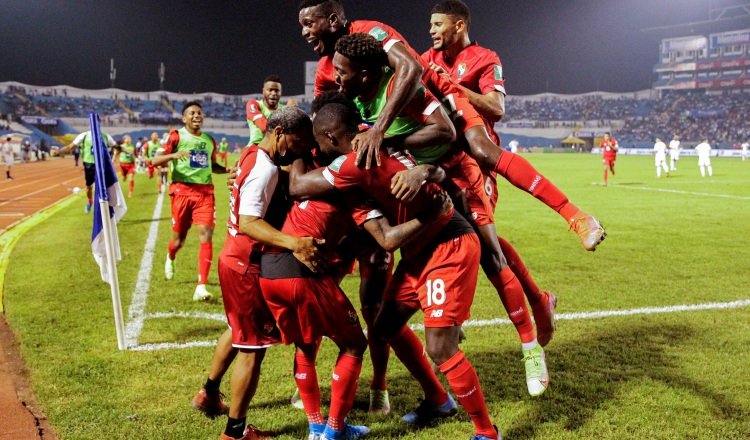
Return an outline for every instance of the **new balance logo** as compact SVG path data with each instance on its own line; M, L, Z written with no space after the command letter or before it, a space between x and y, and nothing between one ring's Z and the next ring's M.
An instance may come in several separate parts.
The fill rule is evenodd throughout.
M439 310L435 310L431 311L430 316L432 318L438 318L442 317L443 313L443 310L441 309L437 309Z
M294 375L296 379L305 380L307 379L307 377L306 373L297 373Z
M338 374L334 373L332 375L333 380L338 381L340 380L340 376Z
M523 313L523 311L524 311L522 307L519 307L519 309L512 312L510 314L511 317L515 317Z
M537 185L538 185L542 178L540 175L537 175L534 180L531 186L529 187L528 192L533 192Z
M465 394L461 395L462 394L456 394L456 396L460 399L467 397L471 395L476 392L477 389L478 388L474 387L472 389Z

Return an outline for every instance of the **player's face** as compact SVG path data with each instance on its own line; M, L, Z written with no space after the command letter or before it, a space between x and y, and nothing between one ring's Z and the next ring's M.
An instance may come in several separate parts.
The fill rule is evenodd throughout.
M319 7L310 7L300 10L299 17L299 22L302 28L302 36L307 42L313 46L313 50L320 56L322 56L333 52L335 44L335 27L332 26L331 17L323 14Z
M123 137L123 142L126 144L131 144L132 142L132 138L129 136L127 135Z
M363 80L361 72L346 56L336 52L333 59L333 63L335 72L334 76L336 84L339 86L339 91L343 93L348 99L354 99L362 94L363 86Z
M282 87L281 83L272 81L268 81L264 84L262 92L264 99L271 109L275 109L281 97L282 93Z
M189 130L194 133L200 131L203 121L203 115L201 107L193 105L184 110L182 121Z
M151 137L151 141L153 142L157 142L159 139L158 133L154 132L152 132Z
M432 39L433 49L440 51L445 49L459 40L456 25L452 17L445 14L432 14L430 21L430 30L429 32Z

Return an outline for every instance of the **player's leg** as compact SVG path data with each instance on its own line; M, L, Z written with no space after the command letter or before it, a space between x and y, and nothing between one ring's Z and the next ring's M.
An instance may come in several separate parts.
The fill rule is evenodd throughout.
M136 168L132 167L129 170L129 175L128 173L129 181L129 192L128 196L131 197L134 191L135 181L135 169Z
M657 160L655 163L656 171L656 177L659 178L661 177L661 165L660 161Z
M203 195L200 199L196 200L196 204L192 212L192 223L195 224L198 230L200 247L198 257L198 281L193 298L194 301L205 301L210 300L214 297L206 288L207 284L213 257L213 252L212 237L215 224L215 200L213 194Z
M85 208L85 212L88 213L90 212L93 204L93 186L95 182L95 169L94 164L84 163L84 173L86 189L87 203Z
M216 348L213 356L209 373L206 381L202 389L197 392L192 401L192 406L210 417L226 413L229 409L222 400L222 395L220 391L220 385L224 375L235 358L238 350L232 346L232 333L231 328L227 328L218 339Z
M168 243L168 250L165 262L165 279L170 280L174 277L175 269L175 260L177 254L184 244L191 225L193 202L190 197L173 194L170 195L171 203L172 233L172 237Z
M713 176L712 175L712 168L710 160L710 158L707 162L706 166L707 168L709 177Z

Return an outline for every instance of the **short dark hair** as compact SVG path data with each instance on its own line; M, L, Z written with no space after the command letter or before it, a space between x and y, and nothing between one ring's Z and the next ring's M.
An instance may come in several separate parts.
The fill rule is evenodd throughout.
M320 7L323 14L328 15L335 13L343 17L344 13L342 1L340 0L304 0L300 2L298 10L300 11L307 8L314 7Z
M467 29L470 25L471 17L469 8L462 0L444 0L432 7L431 14L443 14L451 16L464 21L466 23Z
M326 127L342 125L346 128L347 132L354 134L358 133L358 127L361 122L361 117L356 107L337 102L331 102L322 106L316 114L315 121L315 126L321 126Z
M271 82L276 82L281 84L282 82L280 76L275 74L270 74L264 79L263 84L270 81Z
M354 103L342 93L337 90L328 90L317 96L313 100L311 106L311 112L315 114L326 104L337 103L348 106L352 106L356 107Z
M284 133L299 133L307 130L311 132L312 128L312 122L309 116L304 111L297 107L285 107L274 112L268 119L266 133L269 133L277 127L281 127Z
M374 70L379 69L388 64L387 56L381 44L373 36L363 33L355 33L343 36L336 42L335 50L348 58L360 66L368 70Z
M194 101L189 101L184 104L182 108L182 114L184 114L188 107L189 108L191 106L197 106L202 109L202 106L200 102L196 100Z

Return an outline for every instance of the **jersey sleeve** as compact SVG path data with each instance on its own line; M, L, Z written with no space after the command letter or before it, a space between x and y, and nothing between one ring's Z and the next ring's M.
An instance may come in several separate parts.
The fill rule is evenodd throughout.
M392 28L381 23L373 22L367 24L362 31L373 37L382 44L383 48L386 53L397 43L402 41Z
M504 78L502 65L500 60L496 53L489 51L483 59L478 85L482 94L487 94L494 91L502 93L504 95L506 94L505 87L505 78Z
M111 135L107 134L106 136L107 142L109 147L113 147L117 145L117 143Z
M170 131L166 141L164 141L162 145L163 149L163 154L172 154L176 149L179 143L179 131L175 130Z
M354 154L348 154L340 156L324 169L322 173L324 178L333 186L338 189L343 190L358 186L362 180L363 174L361 170L354 164Z
M276 187L278 180L278 172L276 168L269 163L266 163L258 161L250 172L239 189L239 198L240 202L238 211L239 215L259 217L264 217L266 211Z
M254 99L252 99L247 102L246 107L246 118L249 125L254 125L262 132L266 130L267 121L261 110L259 103Z
M84 133L81 133L74 139L72 143L77 146L80 146L87 134L87 132L82 132Z

